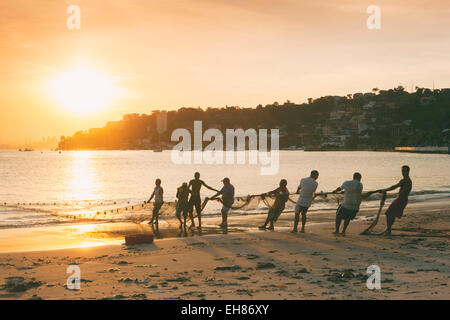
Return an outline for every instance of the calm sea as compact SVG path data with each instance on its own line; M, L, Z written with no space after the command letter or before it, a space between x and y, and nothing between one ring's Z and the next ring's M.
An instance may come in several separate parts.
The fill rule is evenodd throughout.
M53 213L82 209L99 210L105 207L118 207L141 202L148 199L153 189L156 177L162 179L166 201L174 200L177 186L192 179L195 171L199 171L203 180L212 187L221 188L221 178L228 176L235 187L237 196L267 192L277 187L280 179L287 178L290 192L295 192L300 178L306 177L313 168L320 172L318 191L331 191L352 177L353 172L358 171L363 175L362 182L366 191L391 186L401 179L400 169L403 164L410 165L413 184L411 201L423 201L431 199L450 197L450 155L442 155L377 152L324 152L280 151L280 161L279 172L272 176L260 176L260 165L176 165L171 160L171 151L157 153L150 151L84 151L70 152L38 151L29 152L7 151L0 151L0 228L10 228L63 223L68 223ZM204 214L217 214L218 206L211 206ZM372 201L365 202L363 206L378 206L375 197ZM327 206L331 209L336 204L328 203L314 206L322 209ZM213 195L212 191L204 190L203 196Z

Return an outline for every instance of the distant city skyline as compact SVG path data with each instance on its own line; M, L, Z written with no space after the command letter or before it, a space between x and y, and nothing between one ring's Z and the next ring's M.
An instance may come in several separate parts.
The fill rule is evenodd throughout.
M372 1L343 0L338 3L324 0L310 1L272 0L188 0L178 1L134 0L113 3L105 0L41 0L38 5L28 0L3 0L0 4L0 134L0 145L17 144L65 135L72 135L75 131L104 126L107 122L121 119L126 113L149 113L156 109L174 110L183 107L223 107L227 105L251 107L289 100L298 103L326 95L343 95L359 92L370 92L372 88L389 89L402 84L407 90L416 87L450 88L450 71L448 57L450 53L450 5L447 1L401 0L393 2L388 0ZM367 9L371 4L381 7L381 30L370 30L366 27ZM67 7L74 4L81 7L81 30L67 30ZM84 106L84 110L77 110L77 105L95 101L93 106ZM79 72L80 64L86 71ZM73 84L72 90L65 90Z

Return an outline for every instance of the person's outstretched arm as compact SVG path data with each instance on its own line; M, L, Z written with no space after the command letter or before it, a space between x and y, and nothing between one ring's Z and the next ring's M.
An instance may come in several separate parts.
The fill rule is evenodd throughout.
M202 180L202 182L201 182L203 186L204 186L209 189L213 191L219 192L220 194L220 191L214 188L209 186Z
M211 197L212 198L210 199L215 198L221 194L221 191L217 191L217 193Z
M402 182L400 180L400 182L388 188L379 190L381 192L385 191L383 192L385 192L394 190L400 187L401 187Z

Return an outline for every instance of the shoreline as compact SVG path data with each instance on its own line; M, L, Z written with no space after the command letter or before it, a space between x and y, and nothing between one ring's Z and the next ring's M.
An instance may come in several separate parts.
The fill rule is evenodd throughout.
M365 149L349 149L345 148L341 149L327 149L315 148L309 149L307 148L289 149L289 147L284 147L286 148L281 148L277 151L292 151L315 152L383 152L402 153L425 154L450 154L450 149L447 151L426 151L404 150L395 150L395 148ZM29 152L41 152L45 151L56 152L66 152L89 151L89 152L96 151L153 151L159 149L153 148L142 148L108 149L57 149L59 148L51 149L38 149L29 150ZM16 151L20 152L20 150L16 148L10 148L8 149L0 149L0 151ZM171 151L173 148L164 148L160 151ZM247 149L244 151L249 151L252 149ZM410 148L416 148L415 146ZM22 152L25 150L21 150Z

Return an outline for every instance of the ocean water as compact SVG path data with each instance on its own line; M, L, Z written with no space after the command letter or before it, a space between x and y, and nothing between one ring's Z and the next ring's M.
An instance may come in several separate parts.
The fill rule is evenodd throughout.
M260 165L227 165L194 165L174 164L171 159L171 151L156 153L152 151L83 151L65 152L43 151L23 152L9 151L0 151L0 228L11 228L52 225L72 222L67 213L87 211L93 212L141 203L148 199L153 190L155 178L161 178L166 202L175 200L176 188L183 182L191 180L195 171L199 171L203 180L212 187L218 188L222 186L221 179L227 175L235 187L237 196L267 192L276 188L281 178L288 179L288 190L295 192L300 179L309 175L310 171L314 169L320 171L318 191L332 191L346 180L350 179L355 171L361 172L365 191L388 187L398 182L401 178L401 166L405 164L410 166L413 185L410 201L423 201L450 197L450 155L377 152L324 152L280 151L278 173L274 175L260 175ZM314 203L312 210L336 208L336 202ZM216 203L205 208L205 215L218 213L219 207ZM364 201L363 206L378 206L377 196L375 195L369 201ZM205 189L201 191L203 196L211 196L214 192ZM236 211L235 215L249 213ZM253 212L261 212L262 208Z

